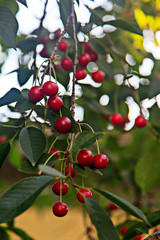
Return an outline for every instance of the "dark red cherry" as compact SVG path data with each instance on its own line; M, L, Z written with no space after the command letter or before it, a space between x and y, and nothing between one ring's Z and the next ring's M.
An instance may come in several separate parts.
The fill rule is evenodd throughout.
M135 120L135 125L136 127L141 128L145 127L147 123L147 121L144 117L140 116L138 116Z
M78 64L82 67L86 67L91 60L90 55L87 53L83 53L79 56L78 60Z
M107 167L108 165L108 159L106 155L104 154L97 154L99 155L95 155L93 161L93 166L98 169L102 169Z
M115 113L110 116L110 120L113 125L119 125L123 124L123 118L121 114L119 113Z
M73 64L74 66L73 61L70 57L64 57L63 59L62 57L61 63L61 67L66 71L71 71L73 68Z
M92 198L92 192L88 189L80 189L77 193L77 198L81 203L85 203L85 201L84 197L91 198Z
M59 181L57 182L55 182L52 187L53 194L54 192L56 195L60 195L60 193L63 195L65 195L68 191L69 188L67 183L63 182L62 183Z
M28 95L31 101L36 102L37 102L43 99L44 95L42 87L38 86L33 86L29 91Z
M77 158L78 163L82 166L89 166L93 164L93 155L91 151L87 149L82 149L84 150L80 150L78 153Z
M77 69L76 72L76 79L79 80L84 79L87 75L87 73L85 69L79 68L81 69Z
M105 77L105 73L103 71L99 70L96 71L91 74L92 79L96 82L99 83L100 83L104 81Z
M59 118L55 121L54 126L57 132L62 133L60 134L65 134L69 132L71 128L71 121L68 117L64 116L63 116Z
M57 83L50 81L48 81L44 83L42 89L43 87L43 91L45 95L50 96L55 96L58 92L58 88L59 90Z
M56 202L53 206L52 210L53 210L54 215L58 217L62 217L66 215L68 211L68 207L65 203L61 202Z
M65 52L70 48L70 44L66 41L65 40L61 40L59 44L58 49L63 52Z
M63 103L62 99L58 96L57 95L55 96L50 96L48 100L48 105L51 110L56 111L60 110L63 105Z
M65 176L69 176L70 175L73 179L75 177L77 173L76 172L73 168L73 164L69 164L65 166ZM70 166L70 167L69 168L69 166Z

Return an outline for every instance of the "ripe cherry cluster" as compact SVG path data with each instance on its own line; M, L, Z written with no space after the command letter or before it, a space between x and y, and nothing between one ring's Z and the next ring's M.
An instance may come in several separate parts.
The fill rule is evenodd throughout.
M108 159L106 155L102 154L96 155L94 157L91 151L87 149L83 149L78 152L77 156L77 160L78 164L84 167L86 167L93 166L94 168L101 169L106 168L108 164ZM53 184L52 189L53 193L57 195L63 196L63 195L67 194L69 188L67 183L60 181L58 181ZM65 216L68 211L68 205L60 201L58 201L53 205L53 209L52 209L55 216L60 217ZM85 188L80 188L77 192L77 198L79 202L84 203L85 203L85 201L84 197L91 198L92 198L92 193L89 189ZM70 163L65 166L64 173L65 171L65 176L71 179L73 179L77 174L73 167L73 163ZM49 153L54 153L57 158L60 155L56 155L58 153L56 148L52 148ZM55 167L55 163L54 165L51 167Z
M120 125L124 125L125 123L129 122L128 116L124 116L124 117L119 113L115 113L111 115L107 114L104 115L105 119L107 120L109 119L112 124L116 126ZM142 128L146 126L147 124L147 120L141 115L139 115L135 120L135 126L139 128Z

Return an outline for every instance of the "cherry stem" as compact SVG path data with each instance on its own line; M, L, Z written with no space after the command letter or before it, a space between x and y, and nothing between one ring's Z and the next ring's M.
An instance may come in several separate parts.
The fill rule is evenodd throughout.
M48 151L49 153L55 143L58 139L58 136L57 136L52 143Z

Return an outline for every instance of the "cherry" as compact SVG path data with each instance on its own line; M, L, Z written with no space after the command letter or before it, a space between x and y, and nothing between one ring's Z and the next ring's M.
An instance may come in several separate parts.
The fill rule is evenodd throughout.
M67 183L63 182L62 183L60 181L56 182L55 182L52 187L53 194L54 192L56 195L60 195L61 191L63 196L64 195L67 193L69 188ZM60 190L61 188L62 190L63 191Z
M88 53L90 53L92 50L93 52L93 50L90 45L89 42L84 42L83 45L84 51Z
M100 83L105 79L105 75L103 71L99 70L96 71L91 74L92 79L96 82Z
M63 105L63 103L62 99L58 96L57 95L55 96L50 96L48 100L48 105L51 110L56 111L60 110Z
M52 208L54 215L58 217L62 217L66 215L68 211L68 207L65 203L61 202L56 202L53 206Z
M93 164L93 155L91 151L86 149L84 149L80 151L79 152L77 156L77 159L78 163L82 166L91 166L89 165Z
M75 177L77 173L76 172L73 168L73 164L69 164L65 166L65 176L71 176L73 179Z
M6 137L4 136L0 136L0 144L4 143L6 141Z
M113 125L121 125L123 122L123 118L121 114L119 113L115 113L110 116L110 120Z
M102 169L107 167L108 165L108 159L106 155L104 154L97 154L99 155L95 155L93 161L93 166L98 169Z
M65 134L69 132L71 128L71 121L68 117L64 116L63 116L59 118L55 121L54 126L57 132L62 133L60 134Z
M42 87L38 86L33 86L29 91L28 95L31 101L36 102L37 102L43 99L44 95Z
M54 32L54 39L58 39L62 33L61 29L60 28L58 29Z
M38 43L44 44L48 42L49 40L50 42L50 38L47 36L42 36L38 38Z
M59 151L55 148L51 148L50 152L49 150L48 148L47 153L49 151L49 153L54 154L56 152L57 152L54 156L57 158L59 158L59 153L56 151Z
M145 127L147 123L147 121L144 117L140 116L138 116L135 120L135 125L136 127L141 128Z
M78 64L82 67L86 67L91 60L90 55L87 53L83 53L79 56L78 60Z
M50 81L48 81L44 83L42 89L43 87L43 91L45 95L50 96L55 96L58 92L58 88L59 90L57 83Z
M95 51L91 50L93 51L88 52L90 56L92 62L96 62L98 59L98 55Z
M69 57L64 57L63 59L62 57L61 63L61 67L66 71L71 71L73 68L73 64L74 66L72 59Z
M109 202L107 206L108 210L113 211L118 209L118 208L114 203L110 202Z
M47 48L44 46L42 50L41 50L39 54L40 54L41 57L46 58L50 58L50 54L48 52Z
M61 40L59 44L58 48L60 51L65 52L70 48L70 46L68 42L64 40Z
M105 120L109 120L110 115L107 113L105 113L104 116Z
M128 229L128 227L127 226L123 226L120 230L120 234L124 236L126 233Z
M81 203L85 203L85 201L84 197L91 198L92 198L92 192L88 189L80 189L77 193L77 198Z
M138 235L134 236L134 240L141 240L143 238L143 234Z
M76 79L79 80L84 79L87 75L87 73L85 69L79 68L81 69L77 69L76 72Z

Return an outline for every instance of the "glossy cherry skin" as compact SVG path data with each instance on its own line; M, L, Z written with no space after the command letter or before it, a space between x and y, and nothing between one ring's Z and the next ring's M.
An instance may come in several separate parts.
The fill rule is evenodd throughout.
M109 202L107 206L108 210L111 211L117 210L118 208L114 203L110 202Z
M54 125L54 129L55 127L56 131L62 134L65 134L69 132L71 128L71 121L68 117L64 116L63 116L59 118L55 121Z
M65 166L65 176L69 176L70 175L73 179L75 177L77 173L76 172L73 168L73 164L69 164ZM70 166L70 167L69 168L69 166Z
M48 81L44 83L42 89L43 87L43 91L45 95L50 96L55 96L58 92L59 89L57 84L56 83L51 81Z
M98 169L102 169L107 167L108 165L108 161L109 161L106 155L104 154L97 154L99 155L95 155L93 161L93 166Z
M66 215L68 211L68 207L65 203L61 202L56 202L53 206L52 208L54 215L58 217L62 217Z
M141 128L145 127L147 123L147 121L144 117L140 116L138 116L135 120L135 125L136 127Z
M121 114L119 113L115 113L110 116L110 120L113 125L119 125L123 124L123 118Z
M84 51L88 53L90 53L92 50L93 52L93 50L90 45L89 42L84 42L83 45Z
M84 79L87 75L87 73L85 69L79 68L81 69L77 69L76 72L76 79L79 80Z
M99 83L100 83L104 81L105 77L105 75L103 71L99 70L96 71L91 74L92 79L96 82Z
M63 182L62 183L60 181L56 182L55 182L52 187L53 194L54 192L56 195L60 195L60 192L62 192L62 195L65 195L68 191L69 188L67 183ZM62 190L60 190L61 187Z
M73 61L70 57L64 57L63 59L62 57L61 63L61 67L66 71L71 71L73 68L73 64L74 66Z
M60 51L65 52L70 48L70 46L68 42L64 40L61 40L59 44L58 48Z
M33 86L29 91L28 95L30 100L34 102L38 102L43 99L44 95L42 87L38 86Z
M90 55L87 53L83 53L79 56L78 60L78 64L82 67L86 67L91 60Z
M92 198L92 192L88 189L80 189L77 193L77 198L81 203L85 203L85 201L84 197L91 198Z
M93 155L91 151L87 149L84 149L80 151L79 152L77 156L77 159L78 163L82 166L87 166L85 167L92 165L93 163Z
M59 158L59 152L56 151L59 151L55 148L51 148L50 152L48 153L53 154L56 152L57 152L54 156L57 158ZM49 150L48 148L47 153Z
M125 226L120 229L120 233L123 237L125 235L128 229L128 227L126 226Z
M48 105L51 110L56 111L60 110L63 105L63 103L62 99L58 96L57 95L55 96L50 96L48 100Z

